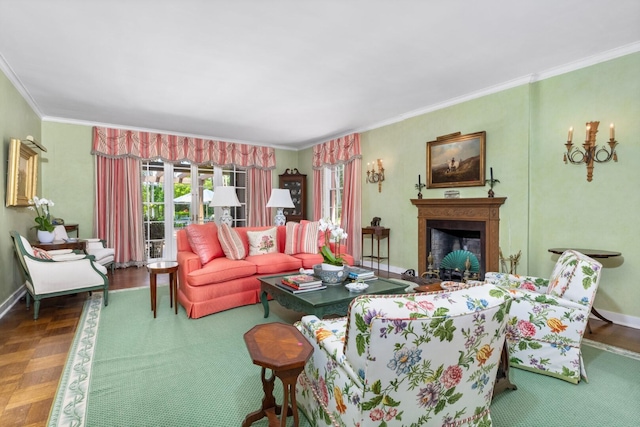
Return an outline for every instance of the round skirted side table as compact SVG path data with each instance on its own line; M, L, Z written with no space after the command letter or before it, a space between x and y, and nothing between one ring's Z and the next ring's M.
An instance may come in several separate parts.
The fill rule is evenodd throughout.
M157 305L157 274L169 274L170 278L170 306L173 307L175 302L175 313L176 315L178 310L177 295L177 281L178 263L174 261L161 261L157 262L154 262L147 264L147 268L150 274L150 286L151 308L156 319Z

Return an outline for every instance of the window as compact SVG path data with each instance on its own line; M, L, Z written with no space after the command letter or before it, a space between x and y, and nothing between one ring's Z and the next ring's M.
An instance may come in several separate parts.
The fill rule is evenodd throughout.
M323 205L323 218L330 218L334 224L340 224L342 212L342 200L344 180L344 164L324 168L324 184Z
M208 206L216 186L235 186L241 206L232 208L231 213L234 218L234 226L245 226L247 218L246 169L234 166L216 167L209 165L193 165L187 162L175 164L158 161L143 161L142 168L143 225L145 246L148 259L160 259L165 258L176 259L175 231L192 223L205 223L213 220L216 215L222 215L222 209Z
M237 196L241 206L237 207L231 207L230 213L233 218L233 227L241 227L247 225L247 175L246 168L230 165L222 168L214 167L214 193L215 191L215 186L235 186ZM215 215L222 215L222 208L216 208Z

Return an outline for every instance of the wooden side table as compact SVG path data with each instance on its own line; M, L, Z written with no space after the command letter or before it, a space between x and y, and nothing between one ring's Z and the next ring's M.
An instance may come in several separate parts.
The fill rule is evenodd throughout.
M174 308L174 299L175 301L175 314L177 315L178 308L177 295L177 281L178 263L174 261L161 261L147 264L147 268L150 274L150 285L151 309L154 314L154 318L156 318L157 306L157 274L170 274L170 306Z
M75 232L76 233L76 237L79 238L79 225L77 224L64 224L65 231L68 233L73 232Z
M371 237L371 250L370 255L362 255L363 260L368 257L371 261L371 268L373 268L373 261L377 259L377 271L379 274L380 260L387 260L387 273L389 273L390 261L389 254L390 256L390 228L378 227L362 227L361 244L362 248L364 248L364 236L366 235ZM385 239L387 240L387 257L380 257L380 241ZM374 242L375 239L377 242L377 254L373 256Z
M31 241L29 242L32 247L36 247L47 251L52 250L68 249L81 251L86 252L86 240L80 240L76 239L72 241L56 240L49 243L42 243L38 241Z
M255 326L243 335L248 350L254 364L262 367L261 376L264 394L261 408L247 415L241 427L248 427L254 422L266 416L269 420L269 426L278 426L277 414L281 416L279 426L284 427L288 416L293 415L295 427L299 426L299 419L297 407L295 387L299 375L313 352L313 348L304 336L293 326L282 323L270 323ZM284 396L282 405L277 405L273 393L275 377L279 377L283 384ZM267 368L273 371L268 379L266 372ZM291 398L291 403L289 406L289 398Z

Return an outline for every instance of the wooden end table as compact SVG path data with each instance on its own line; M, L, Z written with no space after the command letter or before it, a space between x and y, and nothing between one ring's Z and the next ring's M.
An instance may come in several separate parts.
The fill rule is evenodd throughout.
M156 318L157 307L157 303L156 299L157 295L157 274L170 274L170 306L174 308L174 298L175 300L175 314L177 315L178 308L177 295L177 281L178 263L174 261L160 261L158 262L154 262L147 264L147 268L150 274L150 285L151 309L154 314L154 318Z
M293 415L294 419L294 426L298 427L299 423L295 388L298 377L313 352L313 348L304 336L293 326L282 323L269 323L255 326L244 334L244 339L253 363L261 367L261 376L264 394L261 408L247 415L241 427L248 427L254 422L266 416L269 420L269 427L278 425L277 415L281 415L279 425L285 427L287 417ZM282 405L277 405L273 393L275 377L279 377L283 384L284 396ZM267 368L272 371L271 376L267 379L266 372ZM289 406L289 397L292 401Z

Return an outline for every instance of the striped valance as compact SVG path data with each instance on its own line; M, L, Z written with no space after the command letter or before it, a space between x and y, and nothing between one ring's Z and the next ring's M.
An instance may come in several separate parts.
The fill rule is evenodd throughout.
M361 158L360 143L360 134L354 133L316 145L313 148L313 154L312 165L313 169L321 169L326 166L330 166L340 164L344 164L349 162L356 158Z
M221 141L148 132L143 132L108 128L95 126L94 129L92 154L112 158L124 158L129 157L144 160L161 160L166 162L175 163L185 161L195 164L212 164L218 166L234 165L244 167L253 167L267 170L276 169L275 151L273 148Z

